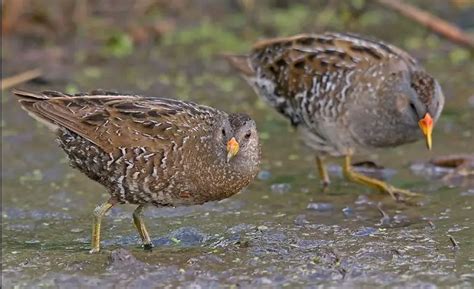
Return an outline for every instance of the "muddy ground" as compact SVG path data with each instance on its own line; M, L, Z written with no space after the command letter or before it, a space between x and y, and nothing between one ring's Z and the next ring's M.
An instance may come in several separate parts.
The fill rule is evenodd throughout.
M213 288L353 287L472 288L474 283L474 183L471 166L456 170L455 166L429 165L429 159L456 154L473 155L474 124L474 62L469 52L393 13L366 1L321 1L317 4L279 1L174 1L171 5L164 1L131 8L119 1L114 10L105 5L79 7L71 6L45 6L43 1L34 1L38 5L29 7L2 38L2 78L36 67L43 70L42 77L18 87L36 90L52 89L70 92L85 91L99 88L192 100L232 112L245 111L256 120L263 145L263 162L259 176L247 189L230 199L200 206L173 208L149 208L145 216L155 247L152 252L143 252L131 218L132 206L114 207L104 221L102 252L96 255L88 255L92 209L108 198L105 189L69 167L64 153L59 150L52 134L22 111L9 91L2 91L2 288L148 288L152 287ZM313 155L302 147L289 123L255 96L253 92L217 54L224 52L245 52L255 40L266 37L327 30L359 32L389 41L409 51L440 81L447 99L445 110L434 132L434 149L429 153L421 142L358 157L357 161L372 160L386 168L372 172L396 185L423 193L424 197L411 204L396 203L390 197L341 179L340 162L336 159L330 169L332 183L329 191L323 193L315 176ZM434 5L419 5L469 30L474 30L474 8L459 1L433 1Z

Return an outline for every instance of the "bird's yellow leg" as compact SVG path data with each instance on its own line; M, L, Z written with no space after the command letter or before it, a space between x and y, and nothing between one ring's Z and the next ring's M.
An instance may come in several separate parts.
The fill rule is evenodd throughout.
M344 161L343 171L346 178L354 182L375 188L383 192L389 193L394 200L399 200L401 195L408 197L412 197L419 196L419 194L411 192L407 190L397 188L380 180L372 178L356 172L352 170L351 161L351 156L347 155Z
M100 240L101 226L101 222L103 217L116 203L114 199L109 199L108 201L96 207L93 213L93 225L91 243L92 250L91 248L90 253L96 253L100 251Z
M143 211L145 207L146 206L142 204L137 207L133 213L133 220L135 225L142 240L144 249L147 250L151 250L153 246L148 232L145 225L143 218Z
M316 156L316 164L321 183L324 189L328 187L330 183L330 181L326 166L325 161L324 163L324 158L320 156Z

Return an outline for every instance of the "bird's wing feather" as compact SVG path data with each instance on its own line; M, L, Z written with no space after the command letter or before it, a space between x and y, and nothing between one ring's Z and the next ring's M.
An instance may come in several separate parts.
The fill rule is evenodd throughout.
M253 80L257 85L268 89L268 82L272 85L273 91L263 93L267 100L281 112L297 123L302 120L301 110L317 111L328 114L343 101L353 81L364 82L364 79L355 79L371 73L375 73L376 66L384 66L395 71L409 69L417 66L416 61L405 52L389 44L360 37L352 34L327 33L319 35L299 35L287 38L276 38L257 43L248 57L248 61L255 72ZM235 60L242 64L242 58ZM353 73L358 70L364 73Z
M201 106L191 102L185 102L163 98L153 98L131 95L125 95L100 91L81 95L70 95L54 92L45 92L38 94L27 92L15 91L25 109L40 118L56 126L63 127L81 136L100 147L106 152L110 152L117 147L146 147L153 151L161 150L168 146L172 145L172 141L184 136L192 130L196 131L209 129L215 110L205 106Z

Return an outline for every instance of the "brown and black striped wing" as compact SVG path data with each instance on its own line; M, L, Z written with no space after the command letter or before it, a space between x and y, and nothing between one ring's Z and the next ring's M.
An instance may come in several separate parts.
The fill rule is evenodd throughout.
M316 113L325 117L333 117L344 102L352 86L355 81L366 81L359 76L368 77L368 71L372 70L375 75L378 69L389 66L394 70L411 68L417 64L406 52L383 42L369 40L355 35L332 33L327 33L320 35L300 35L288 38L281 38L264 41L256 44L252 52L248 57L246 66L244 62L235 57L231 63L238 68L271 104L288 117L296 124ZM244 71L242 67L248 67ZM248 71L254 71L253 75Z
M151 151L160 151L172 145L172 141L184 137L192 131L195 134L203 133L210 128L214 117L219 112L211 108L192 103L162 98L150 98L132 95L123 95L99 92L76 96L53 92L44 92L39 94L19 91L15 91L25 109L39 118L58 126L72 131L100 147L108 153L119 147L142 147L147 148Z

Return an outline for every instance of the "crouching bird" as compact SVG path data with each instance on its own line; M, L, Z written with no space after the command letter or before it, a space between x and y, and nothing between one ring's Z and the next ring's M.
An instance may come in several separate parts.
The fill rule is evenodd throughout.
M319 174L325 187L330 183L324 161L326 156L345 157L343 169L345 175L349 180L374 187L390 194L393 198L416 195L406 190L397 188L379 180L367 177L354 171L351 166L351 156L356 153L381 148L392 147L412 142L424 137L429 150L432 145L432 130L444 106L444 97L438 82L431 76L406 52L392 45L353 34L327 33L321 34L299 35L287 38L276 38L257 43L248 55L225 55L229 61L255 90L263 98L280 113L287 117L297 129L304 143L314 150Z
M100 230L102 217L116 204L129 203L139 205L133 214L133 221L137 228L145 249L152 249L152 242L143 220L143 210L147 204L158 206L177 206L201 204L230 197L249 184L257 173L260 160L260 146L255 122L246 114L228 114L213 108L194 103L162 98L155 98L101 91L96 91L86 94L71 95L59 92L47 91L39 93L15 90L21 105L30 115L44 123L57 133L59 145L66 153L72 166L107 188L111 196L109 200L95 209L93 215L92 247L91 254L100 250Z

